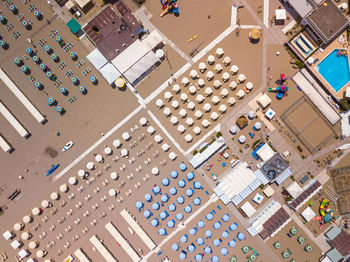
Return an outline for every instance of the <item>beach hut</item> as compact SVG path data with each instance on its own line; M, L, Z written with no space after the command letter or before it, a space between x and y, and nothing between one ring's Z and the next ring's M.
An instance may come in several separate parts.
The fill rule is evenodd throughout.
M230 77L229 73L225 72L222 74L222 78L224 82L228 82L230 78Z
M229 66L229 65L231 62L231 58L227 56L223 59L223 63L225 66Z
M196 70L194 69L190 71L190 76L193 80L194 79L198 78L198 74Z
M177 100L173 100L175 101L172 101L171 106L174 108L172 109L177 109L179 106L179 102Z
M216 121L217 120L219 116L216 112L212 112L210 116L210 118L214 121Z
M207 61L209 65L213 65L215 62L215 57L213 55L209 55Z
M237 74L239 70L239 67L236 65L232 65L229 71L230 71L232 75Z
M198 89L194 86L192 84L189 88L189 91L191 95L192 95L196 94L197 90Z
M185 121L188 126L192 126L194 124L194 120L193 119L189 117L190 118L185 119L187 120Z
M198 103L202 103L205 99L203 95L202 94L198 94L196 98L196 100Z
M214 77L214 73L212 71L208 71L206 74L206 77L208 81L211 81Z
M188 97L186 93L181 93L180 98L184 104L187 100L188 98Z
M181 83L184 85L182 86L187 86L189 83L189 79L187 77L183 77Z
M179 85L177 84L175 84L172 89L175 94L178 94L179 93L181 89Z
M216 64L214 68L214 69L216 72L218 74L222 72L223 68L221 64Z
M194 114L196 118L196 119L200 119L203 115L203 114L200 110L196 110L195 114Z
M170 108L166 107L163 111L163 114L167 117L171 115L171 111Z
M205 85L205 81L203 79L199 79L197 83L200 88L204 87Z

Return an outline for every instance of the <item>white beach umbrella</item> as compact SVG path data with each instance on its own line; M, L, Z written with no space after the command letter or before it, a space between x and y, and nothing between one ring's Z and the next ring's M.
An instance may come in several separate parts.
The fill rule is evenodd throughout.
M229 81L230 77L229 73L228 72L224 72L222 76L223 81L225 82Z
M107 156L108 155L112 154L112 149L111 148L107 146L107 147L104 148L104 152Z
M171 112L170 108L166 107L163 111L164 115L168 117L169 116L171 115Z
M77 182L76 178L73 176L69 178L68 183L72 185L75 185Z
M198 76L198 75L197 71L193 69L193 70L190 71L190 76L192 79L196 79Z
M206 82L202 79L199 79L197 83L199 87L204 87L205 83Z
M130 139L131 137L129 133L127 132L123 132L122 134L122 138L126 141Z
M204 119L201 123L204 128L208 128L206 127L210 126L210 122L206 119Z
M21 223L15 223L13 227L13 228L15 231L19 231L22 230L23 226Z
M117 180L118 178L118 174L115 172L111 172L110 177L112 180Z
M165 153L166 152L170 149L170 147L167 143L163 143L165 144L162 144L162 149Z
M252 110L251 109L248 113L248 117L249 119L253 119L256 115L254 111Z
M179 102L177 100L173 100L175 101L172 101L171 106L175 109L177 109L179 106Z
M192 84L189 88L189 91L191 95L192 95L196 94L197 90L198 89L194 86Z
M217 96L213 96L212 101L213 104L215 105L219 103L220 101L219 97Z
M213 55L209 55L207 60L208 64L212 65L213 64L215 63L215 57Z
M235 98L234 97L230 97L228 100L228 104L231 106L233 106L236 102Z
M196 98L196 100L198 103L202 103L205 99L203 95L202 94L198 94Z
M187 143L188 141L188 143L192 141L193 139L193 137L189 134L187 134L184 138Z
M89 162L86 164L86 168L90 170L93 170L95 166L93 162Z
M186 119L186 123L188 126L192 126L194 124L194 120L190 117Z
M216 112L212 112L210 116L210 118L214 121L216 121L217 120L219 116Z
M153 167L151 171L153 175L158 175L159 173L159 169L157 167Z
M205 103L203 107L203 108L205 112L209 112L211 109L211 105L209 103Z
M200 127L196 126L193 128L193 132L195 135L199 135L201 132L201 131Z
M226 67L227 66L231 63L231 58L227 56L223 59L223 62Z
M40 209L38 207L34 207L32 210L32 215L37 216L40 214Z
M205 63L204 62L200 62L202 63L199 63L198 67L199 71L203 73L206 69L207 68Z
M243 135L241 135L238 140L241 144L245 143L246 139L247 138Z
M32 221L32 217L28 215L25 215L22 220L23 222L23 223L27 224L31 222Z
M168 91L164 93L164 98L168 101L172 99L173 95Z
M198 109L195 113L195 117L198 119L200 119L203 115L201 111L199 110Z
M235 126L231 126L230 131L231 134L235 135L237 132L237 127Z
M187 106L190 110L194 110L195 106L194 102L190 101Z
M28 240L31 236L29 232L27 230L25 233L24 231L21 235L21 238L24 240Z
M263 125L259 122L256 122L254 125L254 127L258 130L260 130L262 126Z
M50 259L45 259L44 262L52 262L52 260Z
M216 73L220 73L223 69L222 65L220 64L216 64L214 68L216 72Z
M146 126L148 122L146 118L145 117L141 117L143 118L140 118L139 122L141 126Z
M84 176L85 178L85 171L81 169L77 172L77 173L79 177L83 178Z
M179 125L177 129L180 134L184 133L186 130L186 129L183 125Z
M236 94L239 99L242 99L243 98L245 94L243 90L241 89L236 93L238 94Z
M186 93L182 93L180 97L183 102L186 102L188 98L187 94Z
M179 112L180 117L183 118L187 116L187 113L185 109L181 109Z
M189 79L187 77L183 77L181 82L182 82L183 85L186 86L189 84Z
M29 244L29 248L32 249L34 249L38 247L38 245L36 241L31 241Z
M118 139L117 139L113 141L113 145L115 148L119 148L121 145L121 141Z
M214 77L214 73L212 71L208 71L206 74L206 77L208 81L212 80Z
M169 154L169 158L173 161L177 158L177 154L174 152L170 152Z
M229 93L229 91L225 88L223 89L222 89L220 93L223 98L227 97Z
M224 53L223 49L219 47L218 49L217 47L216 53L217 57L221 57L225 54Z
M59 189L60 189L61 193L62 191L63 193L68 191L68 187L67 184L62 184Z
M36 252L36 256L39 258L40 258L44 257L45 253L43 250L39 250Z
M219 89L220 88L222 84L220 80L215 80L213 84L213 85L215 89Z
M156 105L158 108L162 108L164 105L164 104L163 100L159 99L156 100Z
M109 192L109 196L114 197L118 194L117 193L115 189L110 189Z
M229 86L231 90L235 90L237 87L237 82L235 81L231 81L229 85Z
M179 93L181 89L179 85L177 84L175 84L172 89L174 93L178 94Z
M247 79L246 78L244 74L239 74L237 80L238 78L238 81L242 83L243 82Z
M212 95L213 91L210 87L208 87L205 89L205 93L207 97L208 96Z
M162 136L161 135L157 135L154 137L154 141L157 143L161 143L163 140Z
M230 69L231 74L236 74L239 70L238 66L236 65L232 65Z
M172 116L170 120L170 122L174 125L175 125L179 122L177 117L176 116Z
M153 133L154 135L155 130L156 129L152 126L149 126L147 129L148 134L152 135Z
M102 155L98 154L95 156L95 160L100 163L104 160L103 159Z
M219 108L219 109L221 113L225 113L227 110L227 106L223 104L221 104Z
M128 156L129 153L127 149L123 148L121 151L121 156L124 157Z
M247 82L246 85L246 87L249 91L253 89L253 84L251 82Z
M56 192L52 192L50 196L51 199L53 200L57 200L59 198L59 194Z

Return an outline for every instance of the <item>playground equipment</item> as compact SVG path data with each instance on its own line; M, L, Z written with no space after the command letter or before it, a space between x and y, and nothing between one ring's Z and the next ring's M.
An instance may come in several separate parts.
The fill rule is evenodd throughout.
M315 220L320 221L320 229L325 226L326 223L333 223L335 222L337 218L334 214L333 210L329 207L330 203L329 199L325 198L324 198L320 201L320 205L319 212L321 216L317 216L312 219Z
M280 75L280 82L283 83L279 86L274 88L269 88L268 91L271 92L276 92L276 96L278 99L282 99L288 90L287 85L286 87L286 82L288 79L282 72Z
M162 10L163 10L161 14L159 15L162 17L166 14L172 12L173 12L175 16L177 16L179 15L179 11L178 7L176 3L176 0L160 0L160 2L162 5Z

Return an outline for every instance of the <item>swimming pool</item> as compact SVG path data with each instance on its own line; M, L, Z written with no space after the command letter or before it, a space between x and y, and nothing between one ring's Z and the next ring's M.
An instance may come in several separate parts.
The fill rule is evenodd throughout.
M319 63L316 69L335 91L337 92L346 84L350 81L350 74L348 56L342 55L338 55L337 53L340 49L334 49L330 54Z

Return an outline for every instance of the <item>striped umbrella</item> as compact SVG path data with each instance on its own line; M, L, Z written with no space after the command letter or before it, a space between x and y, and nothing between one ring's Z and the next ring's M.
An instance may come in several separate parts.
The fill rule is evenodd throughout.
M77 56L76 52L72 51L69 53L69 56L73 59L75 59Z
M62 40L61 36L57 35L55 38L55 39L59 44Z
M44 70L48 67L43 63L41 63L39 66L40 69Z
M34 87L39 88L42 86L42 83L38 81L35 81L34 83Z
M15 5L10 5L9 8L10 11L15 12L17 8L16 7Z
M25 27L27 27L29 24L27 20L23 20L22 25Z
M28 67L26 66L21 66L21 71L25 73L28 71Z
M44 51L48 53L51 51L51 47L49 45L45 45L44 47Z
M15 59L14 57L14 62L17 66L18 65L23 61L19 58L17 57Z
M124 87L125 83L124 79L120 77L115 81L116 86L119 88L120 88Z
M40 58L39 57L35 55L35 56L32 57L32 60L37 63L39 62Z
M86 88L84 86L80 86L79 88L79 92L82 93L86 92Z
M63 112L63 108L61 106L57 106L56 109L56 110L58 113L62 113Z
M0 46L3 47L6 45L6 41L4 40L0 40Z
M30 55L31 53L32 55L32 49L28 47L28 48L25 49L25 53Z
M38 17L42 14L40 12L36 10L37 11L34 11L35 18L36 17Z
M67 93L67 89L63 87L61 87L60 89L59 87L59 92L63 94L66 94Z
M77 77L73 77L72 76L71 81L73 84L77 84L78 82L78 78Z
M51 58L53 61L57 60L57 56L54 52L51 56Z
M51 78L53 74L51 73L53 72L50 71L46 72L46 76L49 78Z
M49 97L48 100L48 105L50 105L50 106L54 104L55 100L53 97Z
M97 81L97 78L95 76L91 76L90 79L90 80L94 85Z

